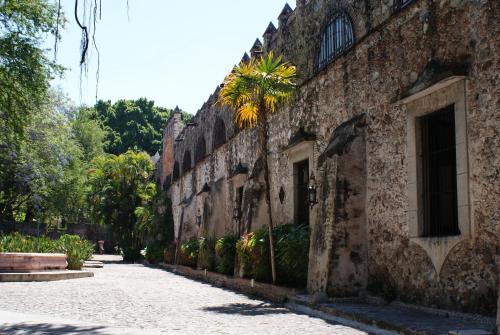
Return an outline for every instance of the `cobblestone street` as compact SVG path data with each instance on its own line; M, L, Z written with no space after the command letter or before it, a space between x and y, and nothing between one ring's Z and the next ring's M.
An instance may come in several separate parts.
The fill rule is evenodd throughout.
M271 305L263 301L250 299L246 296L198 282L162 270L145 267L141 265L108 264L102 269L94 269L95 277L63 281L36 283L0 283L0 334L46 334L55 332L40 332L40 328L16 325L25 332L12 332L16 323L6 317L6 313L25 313L38 316L38 320L53 317L123 330L130 334L137 333L129 329L142 329L144 334L160 333L197 334L343 334L355 335L368 333L344 325L303 314L298 314L285 308ZM95 334L107 333L88 330L80 333Z

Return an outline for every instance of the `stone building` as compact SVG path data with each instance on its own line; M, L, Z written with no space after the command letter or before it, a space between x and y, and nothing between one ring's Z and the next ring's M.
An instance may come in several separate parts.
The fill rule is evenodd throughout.
M269 160L273 219L277 224L300 223L311 225L311 242L309 256L308 292L350 297L377 288L393 291L401 300L424 305L495 315L498 300L500 238L498 133L500 129L499 28L500 1L489 0L298 0L296 9L286 5L279 17L278 28L271 23L265 31L263 41L257 40L250 51L253 57L273 50L297 66L300 77L299 88L293 102L270 118ZM188 124L181 123L180 113L174 113L165 130L160 180L172 197L176 236L181 240L199 236L204 229L211 235L220 236L228 232L242 233L266 225L266 210L255 130L240 130L234 125L232 112L216 105L218 88ZM313 176L317 191L317 205L309 206L306 192ZM238 220L233 219L233 208L242 212Z

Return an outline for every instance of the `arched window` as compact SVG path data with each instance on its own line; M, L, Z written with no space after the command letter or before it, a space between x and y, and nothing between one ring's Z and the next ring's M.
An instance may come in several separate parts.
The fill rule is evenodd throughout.
M198 140L196 145L195 152L195 163L197 163L205 158L206 154L206 144L204 136L201 136Z
M226 142L226 134L225 125L224 121L220 118L217 118L217 119L214 126L213 133L213 149L215 149L220 146Z
M182 171L183 173L190 169L191 169L191 155L190 151L186 151L184 155L183 160Z
M180 172L179 163L177 162L174 163L173 174L173 178L172 176L173 181L174 181L178 179L180 175Z
M328 22L325 28L322 39L318 59L318 69L322 69L338 56L351 47L354 43L354 35L351 21L345 12L340 11L335 13L333 17Z

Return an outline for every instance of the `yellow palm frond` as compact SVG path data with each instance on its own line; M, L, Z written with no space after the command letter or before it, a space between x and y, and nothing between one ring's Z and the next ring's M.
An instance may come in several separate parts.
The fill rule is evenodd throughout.
M241 63L225 78L223 86L219 94L218 103L219 105L231 107L236 113L235 118L240 127L252 127L258 123L261 117L267 118L267 113L274 113L280 105L290 100L296 88L294 81L296 74L296 68L283 60L281 56L275 57L271 51L268 55L257 60L253 58L247 63Z
M248 102L240 107L237 111L236 114L236 121L237 123L241 128L246 127L252 128L256 123L258 120L258 116L259 110L258 106L251 102Z

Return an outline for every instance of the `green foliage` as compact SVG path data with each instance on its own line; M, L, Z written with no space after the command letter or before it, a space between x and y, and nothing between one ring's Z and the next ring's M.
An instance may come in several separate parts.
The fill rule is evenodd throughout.
M94 251L94 245L88 241L79 239L81 238L77 235L62 235L59 240L56 241L56 247L58 251L67 255L68 269L73 270L81 270L84 261L90 259Z
M243 235L237 244L237 252L243 267L245 276L251 277L259 281L269 281L271 277L270 269L269 256L270 253L269 248L269 237L267 228L261 228L253 232Z
M201 268L211 271L215 270L216 266L215 249L215 239L205 234L198 239L199 246L198 257L198 263Z
M18 233L13 233L13 234L2 236L0 238L0 252L7 252L30 253L34 252L41 253L53 253L57 251L54 241L49 238L45 236L36 237L24 236Z
M273 236L276 242L277 266L278 277L280 284L302 287L307 284L309 243L309 230L306 226L284 225L273 228ZM268 229L264 227L250 233L243 235L236 244L236 250L243 268L245 276L253 278L260 281L269 281L271 277L269 261L270 257Z
M0 252L38 253L65 253L67 257L68 269L73 270L80 270L84 261L90 259L94 251L94 245L90 242L85 240L81 240L79 236L75 235L62 235L58 240L53 240L45 236L36 237L24 236L18 233L13 234L0 237Z
M233 275L234 273L235 262L236 252L236 245L238 241L238 236L230 234L232 235L226 235L217 240L215 247L216 254L220 257L220 261L216 268L217 272L222 273L228 275Z
M149 242L146 248L145 258L148 262L152 264L156 264L162 261L164 257L164 245L156 241L154 241L150 243Z
M65 176L60 169L61 164L53 164L52 159L64 149L71 150L63 129L61 136L57 136L57 129L65 127L53 112L54 98L49 96L49 82L52 76L62 70L47 59L41 46L47 36L55 34L57 17L57 7L47 0L2 0L0 4L0 214L0 221L13 221L17 219L30 219L34 212L49 209L54 211L54 202L49 201L52 195L46 187L50 182L59 185ZM37 130L40 119L46 121L40 124L40 131ZM52 132L49 128L50 125L58 128ZM60 17L60 24L64 23L64 17Z
M23 136L26 123L30 120L31 116L45 101L49 86L49 81L52 75L60 69L45 57L41 44L48 35L55 35L57 16L57 9L55 5L47 0L2 0L0 4L0 88L0 116L2 132L7 132L14 136ZM64 17L61 17L60 23L64 23Z
M296 76L296 68L283 60L282 56L275 57L272 51L266 56L259 59L252 58L249 62L242 62L233 69L230 74L226 77L222 88L219 95L219 104L231 107L236 113L235 118L240 127L252 127L266 121L269 113L274 113L280 105L282 105L291 99L296 88L295 80Z
M192 266L196 266L197 261L199 253L199 243L198 239L190 239L192 240L185 241L182 243L180 248L181 254L179 259L179 263L185 265Z
M309 260L309 246L310 242L309 235L309 228L303 225L299 226L290 224L278 226L272 231L275 237L277 253L277 270L280 275L279 282L283 284L299 287L305 287L307 283L308 268Z
M137 100L119 100L113 104L111 101L98 101L92 110L93 117L101 122L107 132L105 152L117 155L124 153L129 150L140 151L144 151L152 155L161 150L163 135L163 130L172 111L165 108L155 106L153 101L142 98Z
M119 156L111 155L105 155L93 160L94 168L89 171L89 189L88 200L92 217L95 222L109 225L115 234L124 253L124 260L129 261L134 261L140 258L140 251L144 242L145 234L147 229L144 223L149 221L144 219L146 209L137 209L144 208L153 199L156 193L156 185L151 182L153 170L153 165L148 154L129 151ZM143 220L138 220L138 214Z
M155 251L155 255L159 257L160 249L163 256L163 250L169 246L170 246L174 238L174 226L171 203L166 192L157 187L156 193L151 201L147 202L141 206L136 208L135 212L138 222L139 229L144 232L147 247L146 248L146 259L151 246ZM157 262L162 260L164 258L159 258Z
M56 92L52 92L43 106L32 115L30 120L25 126L26 136L11 142L5 147L0 147L0 220L9 221L19 220L27 222L35 217L48 223L57 220L64 222L78 222L82 220L86 213L85 196L86 170L88 163L83 156L82 146L75 136L73 124L61 110L71 108L63 96Z

